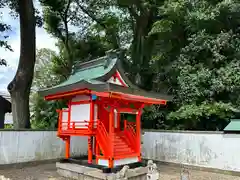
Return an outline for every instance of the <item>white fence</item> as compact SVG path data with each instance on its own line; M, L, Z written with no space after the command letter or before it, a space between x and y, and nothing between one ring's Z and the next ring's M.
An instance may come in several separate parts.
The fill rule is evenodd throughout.
M43 160L54 159L64 157L65 153L65 148L64 143L61 139L57 137L55 131L0 131L0 165L3 164L19 163L23 162ZM75 156L86 155L87 153L87 137L71 137L71 155Z
M178 133L174 132L146 132L143 136L143 141L144 143L142 149L144 158L157 160L158 161L170 162L180 164L184 164L203 167L210 168L233 171L240 171L240 134L228 134L205 132L182 132Z
M145 132L142 139L143 140L142 153L144 158L168 162L185 164L204 167L235 171L240 171L240 134L225 134L219 133L199 132ZM52 159L56 159L64 156L65 150L64 142L56 136L56 132L52 131L0 131L0 164L20 163L22 162L43 160ZM72 137L71 142L71 155L76 156L87 155L87 137Z

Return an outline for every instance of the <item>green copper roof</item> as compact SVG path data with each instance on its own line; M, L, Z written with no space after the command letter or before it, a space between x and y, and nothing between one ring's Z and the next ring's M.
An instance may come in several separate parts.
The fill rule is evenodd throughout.
M60 87L65 86L76 83L83 80L91 80L96 79L105 75L111 71L111 70L114 66L116 64L117 58L113 58L109 60L108 57L104 57L97 59L100 62L97 64L91 65L91 61L85 64L86 65L88 64L89 66L78 69L76 69L73 73L68 79L68 80L54 87Z
M125 74L120 61L122 57L122 54L117 52L112 51L107 53L106 56L84 63L78 64L74 66L72 75L64 82L56 86L38 91L43 96L47 96L71 91L81 89L88 89L101 92L111 91L118 92L126 93L148 97L166 100L172 100L172 97L156 93L147 92L143 90L141 90L136 86L131 83L125 75ZM112 84L107 82L116 72L117 70L125 82L128 86L127 88L117 85Z
M73 90L73 88L80 87L79 85L84 81L93 84L100 84L104 83L104 80L111 77L112 73L116 68L117 62L119 58L117 52L116 54L110 53L103 57L89 61L84 63L78 64L73 68L73 72L67 80L56 86L49 88L40 90L39 93L44 96L56 93Z
M232 119L228 125L224 128L224 131L240 131L240 119Z

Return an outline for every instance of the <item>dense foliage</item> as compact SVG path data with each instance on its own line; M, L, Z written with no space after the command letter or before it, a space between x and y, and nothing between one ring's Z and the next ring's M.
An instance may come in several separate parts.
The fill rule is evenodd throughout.
M175 124L181 125L181 128L190 129L208 129L212 130L223 129L226 124L226 120L230 118L237 109L239 105L238 95L239 89L239 57L239 45L240 41L239 30L239 21L240 23L239 8L240 4L236 1L206 1L202 0L192 1L176 1L166 2L160 9L160 13L165 17L153 25L152 34L157 34L162 41L157 46L164 47L157 55L157 61L166 61L166 57L170 57L171 67L170 79L173 74L177 76L172 83L173 91L176 97L175 102L177 110L169 114L168 119L173 120Z
M60 83L66 79L68 75L69 71L64 71L68 66L68 62L65 56L65 51L61 42L59 44L60 53L59 55L55 52L49 49L43 49L37 50L36 59L35 73L32 86L32 93L30 97L31 105L31 114L32 128L36 128L47 129L51 128L52 129L57 127L58 114L57 114L56 110L66 107L66 101L45 101L42 97L38 95L37 90L51 87L56 85ZM98 37L89 37L89 36L83 39L76 39L70 44L76 49L72 49L72 53L76 58L75 63L79 62L84 61L104 55L104 54L107 49L106 44L102 44Z
M37 50L36 59L35 72L33 80L32 88L32 92L30 96L30 101L31 105L30 108L31 112L34 112L31 114L32 124L31 122L32 128L37 128L44 129L55 128L57 123L57 118L58 120L56 109L58 109L64 107L64 102L54 101L49 102L44 100L43 98L38 95L36 91L39 89L47 88L56 85L60 82L60 77L55 74L54 73L54 69L58 64L54 62L59 62L58 59L60 59L54 51L47 49L39 49L41 50Z
M10 30L10 26L3 22L2 19L3 14L0 11L0 48L4 48L8 50L12 51L12 50L8 43L7 44L7 40L8 36L5 34L7 34L6 32ZM5 65L6 67L7 63L6 60L0 57L0 65ZM6 5L6 4L3 0L3 3L1 0L0 5L0 9L5 7Z
M139 1L129 0L106 0L102 1L98 0L49 0L45 1L41 1L44 11L44 21L47 31L58 39L60 53L47 57L49 63L40 71L45 73L40 73L36 71L35 76L36 87L41 88L43 83L47 88L67 78L71 72L72 65L79 61L86 61L92 58L102 56L106 50L120 48L126 49L127 58L124 63L127 74L132 81L141 87L146 89L169 94L174 96L174 101L166 107L154 106L145 108L143 119L143 126L147 128L209 130L222 130L230 118L235 116L240 104L239 94L240 90L240 28L240 2L233 0L146 0ZM44 102L35 94L33 114L35 122L40 119L44 122L51 122L51 118L55 119L56 114L53 110L58 104ZM56 124L47 123L46 127L55 126ZM55 81L52 77L57 77L59 81Z

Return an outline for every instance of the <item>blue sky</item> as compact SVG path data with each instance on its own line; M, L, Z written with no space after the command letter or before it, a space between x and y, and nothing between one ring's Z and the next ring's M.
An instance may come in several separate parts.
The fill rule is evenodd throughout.
M11 31L7 32L7 35L9 35L8 42L11 46L14 51L15 52L11 52L2 48L0 48L0 54L1 58L3 58L7 60L8 65L7 67L3 66L0 66L0 91L8 92L7 91L7 87L8 83L12 80L15 74L18 64L19 55L20 51L20 36L19 23L19 19L15 19L9 15L10 10L7 8L2 8L4 9L0 9L0 13L1 11L3 13L2 20L4 22L7 24L11 25ZM56 40L43 29L45 28L36 28L36 45L37 49L44 48L49 48L57 51L56 45L55 47ZM41 8L38 2L34 5L40 10L42 9Z

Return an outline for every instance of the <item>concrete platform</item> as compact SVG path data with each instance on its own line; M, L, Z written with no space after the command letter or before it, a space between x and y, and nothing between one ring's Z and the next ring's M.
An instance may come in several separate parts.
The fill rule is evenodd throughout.
M56 163L57 171L61 176L68 178L79 180L118 180L122 179L137 180L146 180L147 168L145 167L140 167L132 169L125 169L125 166L120 172L116 173L112 173L106 174L108 173L103 173L102 170L96 168L88 167L76 164L68 163L62 163L58 162Z

